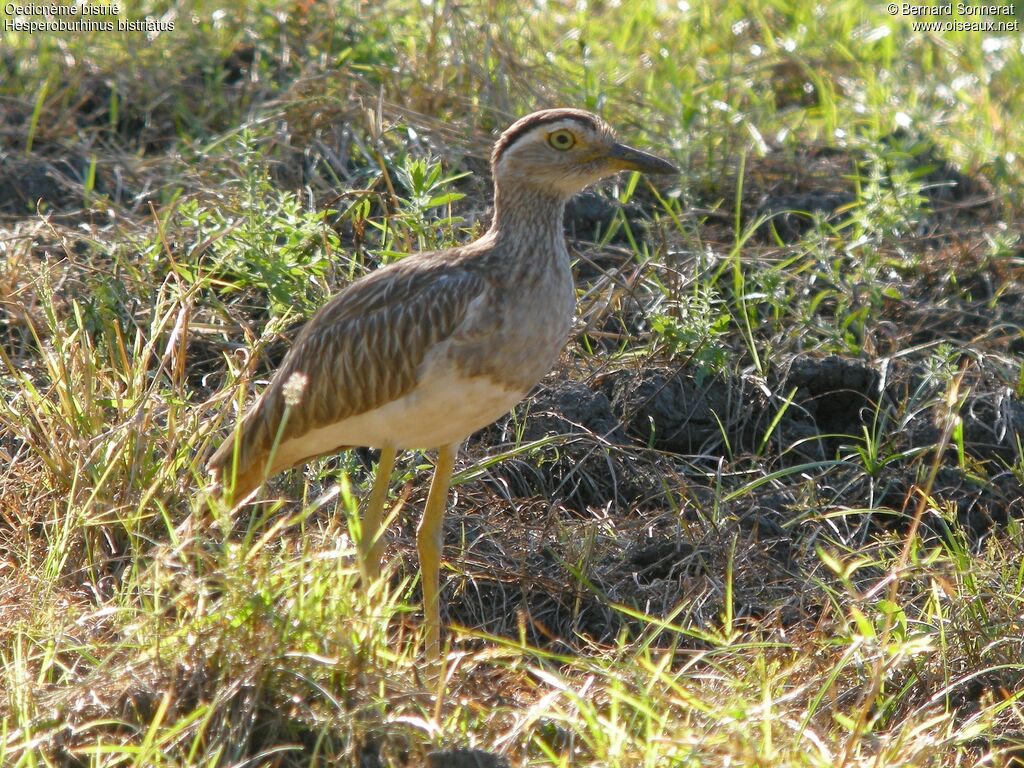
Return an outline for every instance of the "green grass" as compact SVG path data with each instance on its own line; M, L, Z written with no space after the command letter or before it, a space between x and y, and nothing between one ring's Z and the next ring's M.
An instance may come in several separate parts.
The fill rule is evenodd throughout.
M1024 55L1017 35L913 32L909 20L859 2L510 3L427 4L393 0L379 3L143 3L121 17L174 20L176 30L159 34L0 32L0 510L0 764L13 766L420 765L432 749L479 748L529 766L1010 766L1024 761L1024 596L1021 423L1024 266L1021 256ZM530 109L561 104L597 109L632 143L670 157L685 170L676 183L617 178L603 192L648 213L646 225L622 215L596 239L576 241L580 323L556 375L601 390L604 381L679 370L695 390L724 391L701 444L680 452L652 420L622 444L568 423L538 434L543 408L528 405L463 451L446 548L452 655L441 682L428 675L421 658L413 528L425 496L426 460L415 454L397 467L388 571L376 584L361 585L353 556L357 506L370 480L358 455L316 462L273 483L284 500L234 516L209 497L203 462L282 355L292 332L334 290L413 249L445 247L482 231L490 195L485 163L493 133ZM815 398L786 378L795 355L856 360L886 377L853 430L808 429ZM766 203L809 191L847 194L839 218L814 217L798 237L784 237L784 218ZM569 504L573 484L599 492L609 479L652 478L658 492L641 503ZM672 568L645 570L630 558L653 541L676 545ZM943 191L952 167L971 180L971 194L959 199ZM780 509L777 535L749 523Z

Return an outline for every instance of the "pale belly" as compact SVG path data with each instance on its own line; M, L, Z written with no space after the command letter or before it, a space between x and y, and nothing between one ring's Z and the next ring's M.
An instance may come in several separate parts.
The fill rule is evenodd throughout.
M278 448L274 464L282 469L290 467L308 458L333 452L345 446L363 446L379 448L387 445L400 449L431 449L462 442L475 431L491 423L509 411L525 396L526 392L507 388L487 377L431 376L421 381L415 389L398 399L374 409L313 430L285 441Z

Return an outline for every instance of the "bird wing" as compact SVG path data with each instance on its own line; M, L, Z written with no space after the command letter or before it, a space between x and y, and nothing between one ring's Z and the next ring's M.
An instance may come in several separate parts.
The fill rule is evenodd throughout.
M415 387L420 366L429 350L446 339L464 332L463 322L476 315L473 303L488 290L486 281L474 271L426 254L377 271L349 286L323 306L305 326L262 396L247 412L240 425L238 477L251 476L256 467L261 473L282 424L289 381L305 380L295 404L290 408L280 441L299 437L319 426L328 425L371 410L403 396ZM219 477L232 466L236 436L230 435L211 458L208 467ZM259 480L244 483L255 487ZM236 499L241 496L236 484Z

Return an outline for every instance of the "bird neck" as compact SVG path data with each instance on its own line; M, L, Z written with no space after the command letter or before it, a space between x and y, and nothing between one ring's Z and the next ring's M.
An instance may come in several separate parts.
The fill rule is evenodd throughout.
M564 247L563 218L565 198L561 193L523 184L505 183L495 189L493 222L489 233L497 242L510 241L520 247L528 247L542 253L551 249L560 250Z

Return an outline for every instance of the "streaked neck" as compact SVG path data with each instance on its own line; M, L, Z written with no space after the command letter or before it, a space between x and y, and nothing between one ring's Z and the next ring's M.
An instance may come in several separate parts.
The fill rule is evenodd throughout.
M495 189L493 221L490 232L496 240L533 245L564 244L563 216L566 199L563 195L552 190L546 191L530 185L511 183L507 181Z

